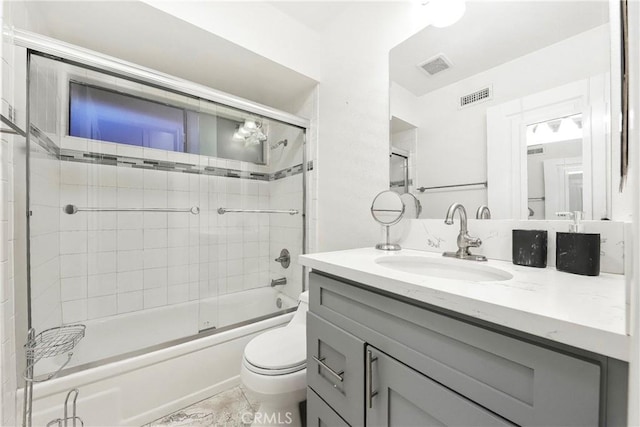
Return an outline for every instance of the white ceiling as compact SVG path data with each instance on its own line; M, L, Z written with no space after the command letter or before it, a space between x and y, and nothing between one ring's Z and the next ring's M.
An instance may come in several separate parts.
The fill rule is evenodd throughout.
M472 0L467 2L467 8L463 18L451 27L443 28L427 27L390 51L390 75L392 80L418 96L468 77L608 22L608 4L607 0L575 1L484 1ZM440 53L444 54L453 63L453 67L431 77L416 66Z
M344 1L270 1L269 4L304 25L317 32L322 32L335 18L346 10L352 2Z
M317 82L305 76L197 27L139 1L29 1L30 12L38 15L47 27L51 37L125 60L254 101L290 112L292 102L308 92Z

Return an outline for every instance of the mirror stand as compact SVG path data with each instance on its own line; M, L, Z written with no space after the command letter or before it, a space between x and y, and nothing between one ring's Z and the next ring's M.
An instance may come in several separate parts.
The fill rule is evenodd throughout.
M375 248L379 250L390 251L397 251L401 250L401 246L399 244L393 243L390 242L390 225L383 225L385 228L385 242L376 244Z

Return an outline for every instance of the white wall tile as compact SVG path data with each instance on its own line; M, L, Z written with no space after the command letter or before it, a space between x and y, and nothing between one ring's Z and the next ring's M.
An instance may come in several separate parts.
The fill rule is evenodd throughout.
M107 296L103 296L90 298L87 299L87 319L94 319L106 317L111 316L117 314L117 299L115 295L111 295Z
M88 176L89 164L83 163L66 161L60 163L60 182L63 184L69 184L76 185L87 182Z
M145 269L143 272L143 279L144 289L149 289L161 287L166 288L168 284L168 271L167 267L162 267L160 268Z
M132 229L126 230L117 230L117 251L123 251L136 250L143 249L143 231L140 229Z
M142 270L144 267L143 250L136 250L132 251L117 251L117 273L138 270Z
M168 304L175 304L189 301L189 284L182 284L180 285L168 286Z
M60 277L63 278L71 277L88 276L88 261L87 254L73 254L69 255L60 255Z
M117 229L138 229L143 228L144 224L142 212L117 212Z
M168 252L166 248L160 249L149 249L143 251L144 269L165 267L168 265L167 262ZM173 265L170 262L169 265Z
M88 262L88 267L87 269L88 275L94 275L110 273L115 273L117 270L117 252L102 252L100 253L94 253L86 255Z
M87 253L87 238L88 236L87 231L70 231L68 232L61 232L59 236L60 236L59 250L61 254Z
M87 233L87 249L88 253L103 252L107 252L116 251L117 247L117 232L114 230L92 230Z
M143 170L138 168L126 167L117 167L116 177L117 179L117 185L119 190L122 188L136 188L143 189Z
M62 319L64 324L80 322L87 320L87 299L82 299L80 300L68 301L62 303Z
M137 269L132 271L120 272L117 273L117 290L118 294L124 293L128 293L134 291L138 291L143 289L143 269Z
M172 266L168 267L167 271L168 281L168 285L171 286L189 283L189 265L181 265L179 266Z
M168 247L173 248L189 246L189 232L184 229L174 229L170 228L168 231Z
M87 298L88 293L87 290L87 276L82 277L66 278L61 279L61 302L83 299Z
M124 313L141 310L143 309L143 291L137 291L135 292L119 293L117 296L117 305L118 313Z
M168 232L166 228L162 229L144 229L144 249L165 248L168 246Z
M167 304L167 288L156 288L152 289L145 289L143 296L144 302L143 304L145 309L150 308L162 306Z
M117 290L117 277L116 273L110 273L106 274L103 274L88 276L87 285L87 294L89 298L94 297L110 295L116 294Z

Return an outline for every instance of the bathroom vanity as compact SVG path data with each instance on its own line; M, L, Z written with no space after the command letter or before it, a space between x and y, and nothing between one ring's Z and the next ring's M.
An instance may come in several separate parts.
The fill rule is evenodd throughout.
M301 263L314 269L310 276L310 305L307 324L308 425L350 426L495 425L561 425L565 426L626 425L627 365L628 339L625 333L624 304L624 280L622 276L605 274L596 278L578 278L549 269L534 270L498 261L490 261L481 266L469 261L446 260L437 255L403 250L392 256L370 249L354 250L301 256Z

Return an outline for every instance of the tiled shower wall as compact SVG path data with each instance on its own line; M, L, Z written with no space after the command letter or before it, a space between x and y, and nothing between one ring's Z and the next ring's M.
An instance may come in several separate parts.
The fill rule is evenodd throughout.
M61 323L77 322L162 306L198 300L269 285L272 278L287 277L288 284L282 290L295 299L301 290L302 268L296 263L302 247L302 156L304 137L299 129L273 122L269 126L269 145L287 138L287 147L278 146L269 151L272 161L266 166L202 156L59 136L65 133L64 114L50 112L67 104L61 97L63 84L46 67L36 68L37 109L33 112L34 123L42 131L37 150L44 146L59 157L59 171L44 168L37 173L50 177L32 184L33 222L43 221L48 238L38 236L41 249L32 254L32 261L41 266L54 261L54 254L59 246L59 273L50 269L50 277L59 277L59 294L48 292L46 307L35 307L43 318L39 325L48 327L60 324L53 314L61 312ZM81 207L154 208L200 208L200 214L143 212L79 212L71 216L61 212L67 203ZM251 209L299 209L299 215L216 213L219 207ZM286 271L274 260L285 246L292 253L292 264ZM49 208L55 198L55 213ZM200 317L210 319L212 314L207 313Z
M271 279L285 275L299 293L302 273L294 259L300 252L302 237L301 215L217 214L218 207L253 209L302 209L302 174L298 174L269 181L154 170L135 167L103 165L70 161L60 161L59 193L55 191L56 179L43 180L33 191L36 199L51 198L58 194L60 289L62 323L69 323L210 297L269 285ZM78 206L132 208L188 208L197 205L201 211L199 215L186 213L124 212L79 212L73 215L62 214L62 207L69 203ZM146 159L189 155L101 143L120 152ZM279 265L273 261L283 246L292 251L293 265L285 272L278 272ZM237 162L190 155L190 159L218 168L223 161L228 166L248 167ZM31 253L36 263L45 262L41 257L50 258L49 251ZM52 248L58 244L56 237L44 241L42 246ZM50 215L47 207L46 221L55 228L55 215ZM40 215L39 206L34 205L32 222ZM57 299L52 293L49 304Z
M219 207L251 209L302 209L302 158L304 135L300 129L274 122L269 124L269 146L287 138L287 147L279 146L269 150L269 166L62 136L66 131L64 108L66 79L57 77L56 69L41 61L32 61L32 69L36 75L34 92L39 97L32 112L33 123L41 130L37 152L43 147L58 157L59 172L53 166L31 171L39 178L32 183L33 223L41 223L36 237L39 249L32 253L32 262L48 271L48 277L59 277L59 286L54 282L41 285L43 298L33 302L38 319L37 329L202 299L268 285L272 279L286 276L288 283L282 290L296 299L302 287L302 268L296 263L302 247L302 215L216 213ZM200 214L143 212L79 212L71 216L61 212L67 203L81 207L126 208L200 208ZM285 270L274 260L285 246L292 254L292 266ZM116 81L120 88L144 92L142 85ZM86 71L93 82L105 78L105 83L114 84L114 78Z

